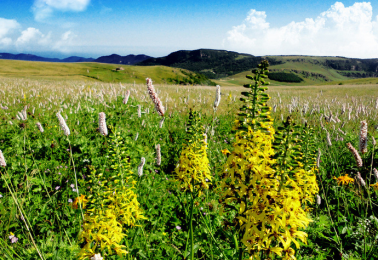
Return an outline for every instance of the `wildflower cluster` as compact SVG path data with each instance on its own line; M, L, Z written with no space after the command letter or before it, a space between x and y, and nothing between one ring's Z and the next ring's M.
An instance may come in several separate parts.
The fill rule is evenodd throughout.
M88 198L82 231L79 235L79 241L84 244L79 254L79 259L86 259L100 252L102 256L111 255L114 253L121 257L125 256L128 252L126 247L121 244L122 239L126 236L127 228L136 226L137 221L144 218L134 189L136 183L133 179L129 164L126 158L124 149L118 146L123 143L119 133L115 132L111 148L110 148L114 163L112 166L114 175L107 177L101 173L97 174L95 169L91 166L91 173L88 177L88 183L91 185L90 194Z
M180 184L181 190L189 190L190 192L199 191L200 195L202 189L208 189L211 178L209 162L207 155L207 145L201 128L199 122L200 121L197 112L191 110L189 117L189 125L187 141L183 146L178 163L175 170L176 177Z
M235 127L236 133L236 140L233 145L234 149L230 155L224 167L221 184L223 204L228 208L234 208L237 212L234 223L239 239L244 246L239 248L239 259L243 259L244 252L248 251L250 256L259 259L261 252L267 257L273 257L273 253L286 258L295 259L295 251L291 246L292 242L299 249L298 239L305 242L308 234L298 229L307 227L311 220L307 216L304 206L306 202L313 202L315 195L318 191L315 174L316 152L306 151L307 155L303 155L299 145L294 149L289 149L288 144L299 140L293 140L293 132L288 125L277 133L272 125L273 121L270 115L271 108L265 104L270 99L269 95L263 92L268 88L259 85L266 85L264 79L267 75L268 62L264 61L259 65L258 69L254 70L255 76L246 76L255 81L254 85L249 84L244 86L252 90L241 93L247 98L242 98L245 104L241 107L241 119L236 121Z

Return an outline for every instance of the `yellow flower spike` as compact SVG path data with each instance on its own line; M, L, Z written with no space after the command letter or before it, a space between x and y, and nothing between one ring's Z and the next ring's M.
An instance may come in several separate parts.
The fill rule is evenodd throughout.
M101 174L94 176L90 174L89 179L92 177L98 181L93 181L92 190L92 196L96 198L87 204L87 209L84 216L84 221L81 232L79 234L79 239L80 243L84 243L84 248L79 252L78 259L87 259L96 253L100 253L102 250L106 250L109 256L116 253L119 257L125 257L128 252L125 246L120 244L127 234L127 228L135 226L137 221L145 218L143 215L137 199L137 196L134 191L136 182L132 179L132 174L129 170L125 170L122 174L116 174L108 180ZM96 245L91 251L88 250L95 241ZM127 162L124 169L128 169L131 167ZM119 185L122 179L124 185ZM97 185L100 180L102 185ZM92 169L92 173L96 171ZM119 176L114 178L117 175Z
M200 197L202 193L200 189L208 189L209 185L208 183L211 182L212 178L210 171L209 165L209 161L206 152L207 148L206 144L199 142L193 142L189 144L184 144L179 160L178 164L175 169L176 179L180 184L181 190L189 190L193 192L195 187L198 192ZM194 183L194 186L191 184Z

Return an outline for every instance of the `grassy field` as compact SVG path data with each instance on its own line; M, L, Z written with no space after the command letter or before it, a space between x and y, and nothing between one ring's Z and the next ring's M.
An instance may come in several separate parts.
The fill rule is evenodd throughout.
M167 83L167 78L175 78L184 76L179 69L171 68L164 66L148 66L144 67L96 63L63 63L41 62L6 60L0 60L0 76L5 77L10 77L25 78L47 80L85 80L89 81L125 83L134 83L139 84L144 82L146 77L153 76L156 78L156 83ZM121 66L124 70L116 71L116 69Z
M259 133L255 127L248 137L243 130L234 131L235 120L249 118L237 115L242 105L247 104L240 112L251 111L252 104L240 101L242 91L249 90L234 84L221 81L220 104L215 111L216 88L205 86L180 86L163 84L161 73L168 76L175 74L171 68L125 66L125 75L139 77L108 83L85 76L87 71L108 81L118 73L111 70L118 66L92 63L66 64L32 63L0 60L0 147L7 166L0 167L0 259L90 259L98 254L107 259L224 259L256 259L378 259L378 187L374 169L378 168L377 149L373 140L378 138L378 84L350 85L326 85L270 86L267 92L271 98L267 103L274 121L269 133L254 139ZM362 165L358 166L354 156L346 146L350 143L360 151L361 123L367 121L367 151L361 154ZM165 109L164 117L158 114L144 84L145 77L156 78L155 90ZM238 188L248 184L248 192L239 192L240 199L228 201L225 196ZM255 119L261 123L268 109L262 103L256 109ZM239 178L240 168L247 177L238 179L242 184L230 184L231 178ZM108 135L103 135L104 124L100 112L105 112ZM196 170L187 175L181 170L184 166ZM278 172L285 172L284 178L295 181L287 185ZM274 153L254 155L267 150L271 144ZM244 220L254 229L252 233L242 225ZM264 177L263 171L270 171L276 177ZM316 186L305 176L316 176ZM259 214L265 214L264 222L257 221ZM286 124L288 116L296 125ZM198 116L193 115L189 116L191 110L198 111ZM193 193L188 190L190 183L194 184ZM207 142L203 143L203 133L207 133ZM190 150L190 143L200 146ZM128 90L130 94L128 101L124 102ZM57 112L61 115L65 123L58 119ZM43 132L36 126L38 122L43 128ZM262 149L248 153L258 146ZM365 184L357 177L359 172ZM64 131L67 127L70 132L68 136ZM256 175L264 178L255 180Z

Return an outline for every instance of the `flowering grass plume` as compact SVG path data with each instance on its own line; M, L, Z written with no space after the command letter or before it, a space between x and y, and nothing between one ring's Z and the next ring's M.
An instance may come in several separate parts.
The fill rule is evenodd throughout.
M361 122L360 132L359 139L359 150L362 154L367 153L367 133L368 129L366 120L362 121Z
M101 254L95 254L92 258L91 256L91 260L103 260L103 257L101 257Z
M138 167L138 171L136 172L138 172L138 176L141 177L142 177L143 173L143 168L145 164L145 158L143 157L142 156L141 161Z
M5 167L6 166L6 162L3 154L1 150L0 151L0 166Z
M100 112L99 115L99 131L103 136L107 136L108 134L108 129L106 123L106 114L104 112Z
M332 146L331 138L329 132L327 131L326 137L327 143L329 146Z
M356 179L358 181L358 185L359 184L363 187L367 186L366 185L366 184L360 173L361 172L357 172Z
M36 125L40 132L43 133L44 131L44 130L40 122L37 122Z
M160 121L159 124L159 128L162 128L163 126L163 124L165 120L164 116Z
M154 88L154 87L152 84L152 80L149 78L146 79L147 83L147 89L150 96L155 106L155 108L157 112L160 116L164 116L165 113L165 109Z
M23 110L22 111L23 120L27 120L27 110L28 106L25 106Z
M317 205L321 205L321 198L319 194L318 195L317 193L316 198Z
M137 110L137 114L140 119L141 117L141 112L142 114L141 109L141 105L136 106L138 107Z
M123 104L127 104L130 96L130 90L128 90L125 92L125 96L123 100Z
M161 164L161 149L160 144L157 144L156 149L156 163L159 167Z
M321 151L319 148L318 153L316 163L317 168L319 169L320 168L321 156Z
M373 168L373 175L375 176L377 183L378 181L378 170L375 168Z
M59 112L56 114L59 121L60 126L62 130L66 136L70 135L70 130L67 125L64 119L60 113Z
M346 144L348 149L350 150L354 157L356 161L356 163L358 167L362 167L363 166L363 162L361 157L358 152L352 145L351 143L348 143Z
M216 87L216 94L214 104L214 109L215 111L218 107L220 103L221 98L221 94L220 87L218 84Z

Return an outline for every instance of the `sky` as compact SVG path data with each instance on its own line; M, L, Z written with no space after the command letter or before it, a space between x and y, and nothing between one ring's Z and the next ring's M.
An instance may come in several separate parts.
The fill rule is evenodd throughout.
M109 1L101 0L0 0L0 52L23 53L62 58L75 55L94 58L115 53L123 56L130 54L144 54L155 57L161 57L178 50L193 50L203 48L228 50L260 56L265 55L295 55L340 56L356 58L378 58L378 2L332 1L264 0L219 0L215 1L193 0L188 1L180 0L113 0Z

